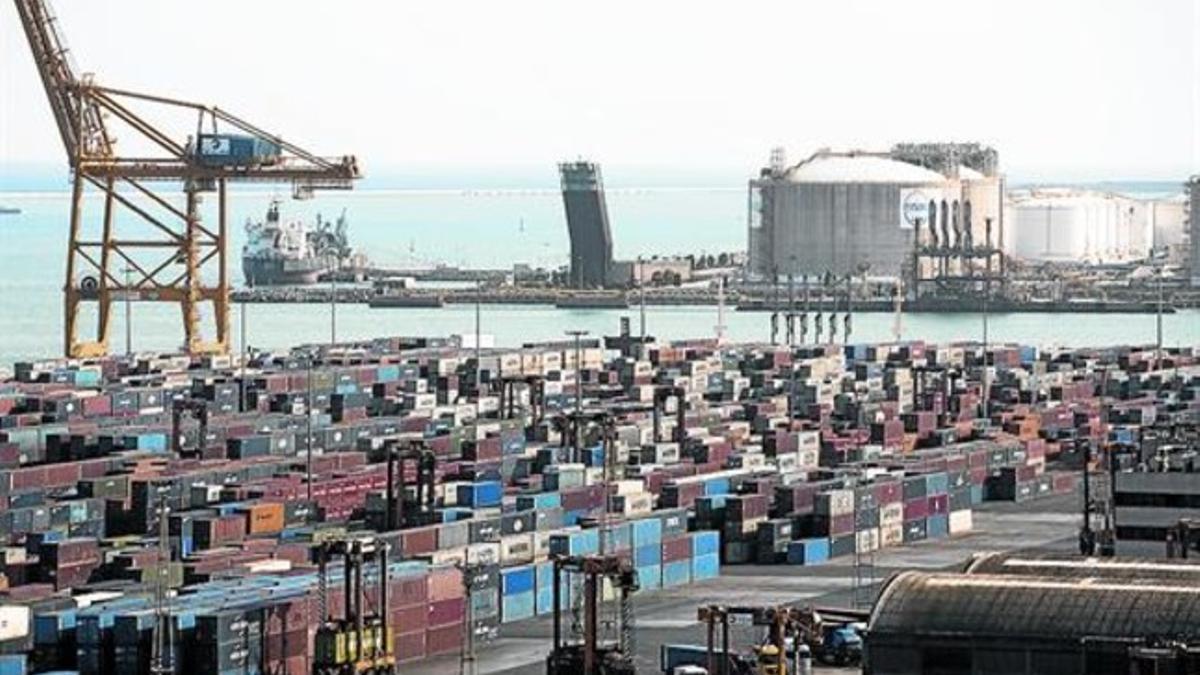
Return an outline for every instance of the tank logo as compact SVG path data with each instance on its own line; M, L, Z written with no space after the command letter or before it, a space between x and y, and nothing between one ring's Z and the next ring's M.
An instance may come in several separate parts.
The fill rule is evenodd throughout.
M917 223L927 223L929 215L928 208L930 197L923 190L917 189L901 190L901 208L900 229L911 230L917 227Z

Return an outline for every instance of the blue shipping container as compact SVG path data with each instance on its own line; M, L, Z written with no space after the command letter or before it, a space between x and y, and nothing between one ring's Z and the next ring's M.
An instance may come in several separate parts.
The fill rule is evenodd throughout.
M638 584L642 590L655 589L660 588L662 580L661 571L661 565L656 564L639 567L635 567L638 579Z
M5 654L0 656L0 675L26 675L26 655L22 654Z
M934 472L926 475L926 494L930 496L935 495L947 494L949 490L949 482L948 475L944 472Z
M649 545L635 548L633 558L634 566L638 568L645 566L657 564L661 562L661 545Z
M826 561L830 558L830 544L828 538L810 538L789 543L787 553L787 563L797 565L810 565Z
M219 134L204 133L198 135L198 141L194 154L201 164L209 166L247 166L273 163L280 157L281 149L277 143L249 135Z
M715 553L696 557L691 560L691 574L693 582L697 582L718 577L720 573L720 555Z
M597 553L599 549L599 531L594 529L565 533L552 534L550 538L550 554L555 555L563 555L572 556L592 554Z
M535 593L535 612L538 616L552 613L553 609L553 588L539 588Z
M504 489L499 481L484 481L470 484L459 485L457 490L458 504L477 508L484 507L495 507L500 505Z
M535 586L535 570L531 565L511 568L501 570L501 579L502 593L506 596L525 593L533 590Z
M686 585L691 582L691 560L682 560L668 563L662 565L662 584L664 588Z
M603 550L607 552L622 551L630 549L632 545L631 529L628 523L617 523L601 529L601 535L603 542Z
M714 530L706 530L692 533L692 557L696 557L714 554L719 554L720 546L720 540L719 533Z
M973 484L970 488L971 502L972 505L980 505L984 500L984 485L977 485Z
M730 482L728 478L715 478L704 481L704 492L705 496L712 496L729 494L731 490L730 486Z
M948 515L944 514L932 515L927 518L927 536L931 538L947 536L949 532L948 525Z
M634 549L650 545L660 545L662 540L662 520L656 517L632 521L631 523L633 535L632 537Z
M535 605L536 601L534 592L531 590L524 593L504 596L501 605L501 623L508 623L533 617L535 613Z
M558 492L545 492L528 495L521 495L517 497L516 502L517 510L535 510L556 508L561 506L561 494Z

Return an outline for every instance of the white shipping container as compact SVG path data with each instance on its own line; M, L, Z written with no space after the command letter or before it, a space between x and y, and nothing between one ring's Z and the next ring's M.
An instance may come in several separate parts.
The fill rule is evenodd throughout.
M949 534L954 535L968 532L973 529L973 512L969 509L949 512Z
M892 502L880 506L880 520L881 526L886 525L902 525L903 521L903 502Z
M807 430L803 431L795 432L796 441L798 450L804 451L811 450L819 452L820 446L820 431Z
M798 465L798 453L794 454L789 454L779 455L773 459L773 463L776 469L781 472L791 471L796 469Z
M880 534L880 547L891 547L903 545L903 522L899 523L883 525L879 528Z
M819 513L824 513L830 516L835 516L848 515L854 513L854 491L846 489L834 489L817 494L817 504ZM826 503L823 511L822 509L822 503Z
M466 558L464 549L460 547L448 550L438 550L427 554L431 564L435 566L442 565L459 565L464 564Z
M499 564L501 556L501 545L498 543L477 543L466 546L467 554L467 560L469 564L490 565Z
M533 538L533 552L535 562L540 562L548 559L550 552L550 536L556 532L542 531L536 531L531 533Z
M875 551L879 548L880 540L880 530L877 528L868 528L870 529L861 530L856 533L856 550L861 553L867 553Z
M20 639L27 637L30 631L31 617L30 607L15 605L0 605L0 641L4 641Z
M613 495L626 495L639 494L644 492L644 482L640 480L618 480L613 482L611 487Z
M619 495L611 498L611 508L613 512L619 513L629 516L645 514L651 512L653 508L653 495L649 493Z
M500 543L500 556L501 564L506 566L533 562L535 551L533 533L510 534L502 537Z
M654 448L654 463L661 464L672 464L680 462L680 448L678 443L670 442L668 443L657 443Z

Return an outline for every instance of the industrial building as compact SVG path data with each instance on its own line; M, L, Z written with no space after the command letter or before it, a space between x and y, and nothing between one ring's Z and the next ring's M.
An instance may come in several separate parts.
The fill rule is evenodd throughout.
M689 282L693 276L693 262L687 258L675 257L655 257L646 259L615 261L612 265L608 282L610 286L621 287L643 285L653 286Z
M598 164L582 161L560 163L559 167L564 206L570 238L570 284L576 288L598 288L606 285L613 262L612 240L601 173Z
M1070 674L1193 673L1200 664L1200 586L1185 580L1162 580L1150 577L1131 580L1087 577L905 572L892 577L884 586L868 624L864 673L871 675L930 673L957 675L1047 673Z
M1200 474L1189 472L1161 472L1140 471L1136 472L1121 472L1116 475L1115 489L1117 537L1123 539L1166 541L1168 533L1184 519L1195 519L1200 521Z
M1003 244L1004 234L1002 207L1003 179L997 172L998 160L995 151L977 144L945 144L899 145L890 152L838 151L823 150L788 168L780 151L773 153L771 165L749 184L748 227L750 270L758 275L849 275L898 276L911 264L918 245L960 250ZM954 261L965 268L973 264L965 258ZM969 275L968 268L954 271Z
M1085 261L1103 263L1143 258L1149 254L1155 236L1149 203L1112 193L1064 188L1039 189L1012 191L1007 196L1008 254L1022 260L1045 262Z

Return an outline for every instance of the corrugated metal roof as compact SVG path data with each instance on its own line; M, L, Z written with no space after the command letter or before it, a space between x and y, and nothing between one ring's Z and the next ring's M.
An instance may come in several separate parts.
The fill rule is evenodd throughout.
M1200 584L1200 561L1180 559L1164 560L1149 558L1109 558L1066 556L1061 554L1013 553L991 553L975 557L964 570L970 574L1043 576L1061 579L1151 580Z
M787 171L787 179L792 182L803 183L881 183L914 184L944 183L948 180L938 173L916 165L873 154L847 153L843 154L827 153L818 153Z
M1191 639L1200 638L1200 586L1170 581L1145 582L1017 576L906 572L893 577L883 591L870 619L869 632L876 634L924 636L953 635L1076 640L1085 637L1124 637L1167 636Z

